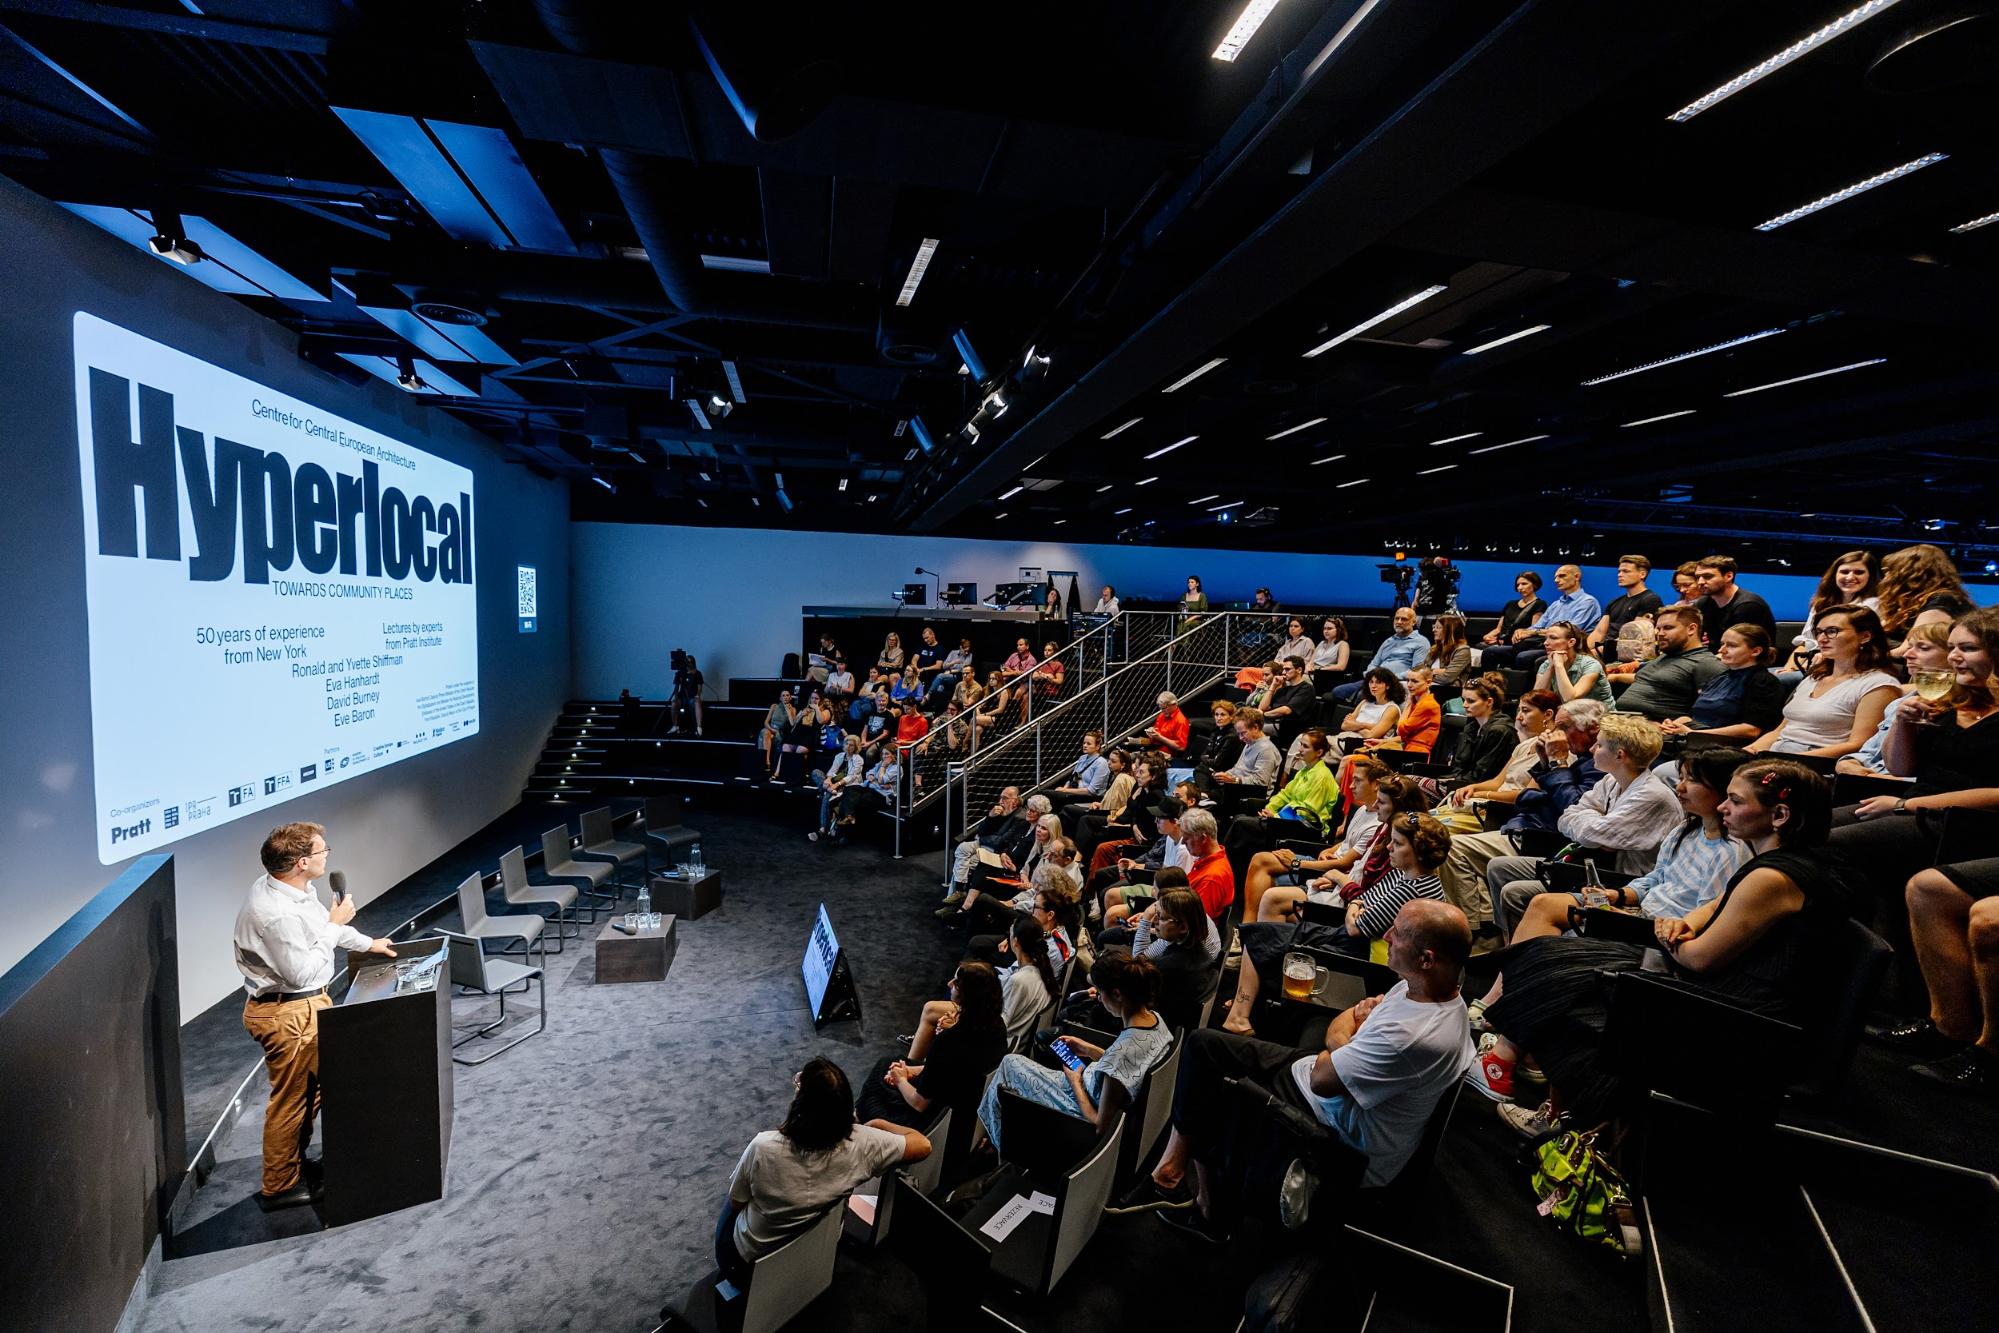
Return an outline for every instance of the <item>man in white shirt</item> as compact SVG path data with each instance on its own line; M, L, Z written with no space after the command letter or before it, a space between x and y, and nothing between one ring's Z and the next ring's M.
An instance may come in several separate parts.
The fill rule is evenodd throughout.
M1229 1145L1259 1141L1255 1132L1232 1119L1244 1102L1225 1085L1240 1076L1267 1088L1276 1100L1307 1112L1368 1161L1359 1185L1376 1188L1394 1180L1412 1156L1439 1101L1457 1085L1475 1058L1459 978L1471 948L1471 927L1460 908L1433 898L1406 902L1386 934L1390 967L1401 980L1385 994L1365 999L1337 1016L1328 1028L1325 1049L1315 1053L1208 1028L1188 1032L1174 1095L1172 1134L1151 1179L1170 1199L1192 1164L1193 1200L1199 1219L1162 1213L1164 1220L1214 1241L1221 1236L1212 1208L1210 1160Z
M292 822L271 831L260 851L266 872L254 882L234 925L234 957L245 986L244 1028L264 1049L270 1083L263 1137L263 1181L258 1203L267 1210L311 1203L312 1190L301 1178L318 1103L317 1012L331 1003L325 988L336 972L335 948L395 956L389 939L373 939L348 926L357 909L352 897L341 897L329 912L314 893L310 882L325 873L329 850L322 825Z

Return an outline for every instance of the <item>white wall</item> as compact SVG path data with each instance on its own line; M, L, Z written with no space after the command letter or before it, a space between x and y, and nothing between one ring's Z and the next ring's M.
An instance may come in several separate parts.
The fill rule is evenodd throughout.
M230 927L246 888L260 872L257 849L272 824L296 818L321 822L356 895L365 903L511 807L568 691L568 519L566 490L503 461L484 439L384 384L356 390L297 359L289 332L20 188L0 179L0 253L29 259L9 265L0 315L0 396L7 418L0 474L8 521L0 529L0 593L9 612L0 688L6 711L0 763L0 971L15 963L120 873L97 862L92 803L94 784L71 320L83 309L473 469L477 505L475 555L480 620L481 730L477 736L186 839L169 847L176 864L182 1014L190 1019L241 984L231 958ZM519 635L514 618L515 563L535 564L540 570L542 632ZM176 743L197 748L205 739L190 734Z
M1285 605L1388 608L1390 588L1377 579L1377 555L1316 555L1114 545L1003 542L923 536L876 536L820 532L579 523L572 526L573 678L578 697L614 697L621 688L659 698L670 683L669 650L678 646L695 653L712 692L726 691L727 677L776 675L783 654L801 649L801 605L890 605L889 592L917 579L916 565L941 572L944 582L977 582L983 596L998 582L1016 581L1020 566L1076 570L1087 599L1106 581L1127 596L1177 599L1188 574L1199 574L1212 601L1243 601L1264 585ZM1461 600L1466 609L1495 610L1512 594L1512 580L1521 568L1536 568L1552 589L1553 559L1527 562L1462 562ZM1817 577L1757 574L1742 579L1770 600L1779 619L1801 619ZM1584 587L1606 601L1617 592L1613 567L1585 566ZM1669 570L1655 569L1651 586L1670 596Z

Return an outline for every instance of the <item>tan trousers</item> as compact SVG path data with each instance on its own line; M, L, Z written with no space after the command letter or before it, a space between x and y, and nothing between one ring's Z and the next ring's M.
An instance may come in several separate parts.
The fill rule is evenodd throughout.
M319 1111L317 1013L332 1003L324 992L307 998L285 1002L260 1001L246 998L243 1026L265 1051L270 1090L263 1133L263 1192L275 1195L291 1189L300 1182L305 1146L310 1142L313 1120Z

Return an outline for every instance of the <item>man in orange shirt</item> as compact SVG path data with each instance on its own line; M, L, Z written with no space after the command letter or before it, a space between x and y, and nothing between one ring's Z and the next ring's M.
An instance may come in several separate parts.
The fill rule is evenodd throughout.
M1210 919L1219 920L1233 905L1236 892L1235 877L1218 838L1218 830L1214 815L1203 808L1185 811L1180 820L1181 842L1194 860L1188 871L1189 884L1201 900Z
M1178 697L1170 691L1163 691L1158 697L1159 714L1153 725L1146 730L1145 736L1171 756L1176 757L1186 753L1190 732L1190 721L1180 707Z

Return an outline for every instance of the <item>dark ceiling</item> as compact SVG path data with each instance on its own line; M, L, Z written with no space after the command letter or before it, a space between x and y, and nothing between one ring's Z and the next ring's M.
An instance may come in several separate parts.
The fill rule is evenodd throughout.
M610 0L88 4L0 0L0 170L139 244L174 220L208 255L187 271L299 331L304 354L346 378L397 380L571 486L577 517L1354 552L1393 544L1477 553L1648 550L1659 561L1725 545L1756 565L1821 561L1832 548L1933 539L1974 569L1999 556L1990 478L1999 449L1999 224L1952 231L1999 209L1999 16L1954 0L1632 0L1473 5L1427 0L1281 0L1233 63L1211 55L1246 3L639 7ZM1848 29L1688 120L1673 112L1845 15ZM1884 172L1921 166L1774 229L1758 225ZM896 301L926 240L935 254L912 300Z

